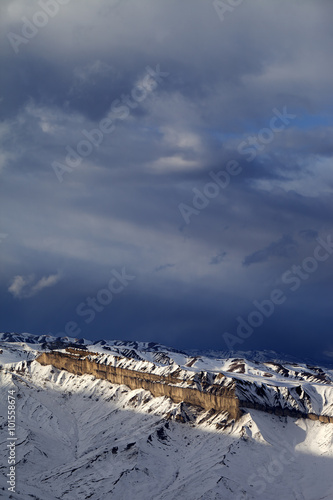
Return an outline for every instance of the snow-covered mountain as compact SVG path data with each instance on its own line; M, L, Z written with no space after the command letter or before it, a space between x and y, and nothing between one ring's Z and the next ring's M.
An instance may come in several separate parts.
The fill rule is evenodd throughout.
M300 363L273 361L271 355L266 362L264 352L260 361L237 358L222 358L189 354L154 343L115 341L92 342L88 340L24 334L0 334L1 446L1 472L0 497L22 499L128 499L255 500L333 500L333 485L330 474L333 462L333 424L302 418L291 418L260 410L279 407L323 416L333 416L333 371ZM117 385L88 374L78 375L36 361L42 352L56 351L61 353L70 348L78 348L99 364L116 366L142 373L178 377L180 384L194 384L198 390L220 384L231 384L242 404L242 417L233 420L227 412L205 409L183 402L176 403L166 397L153 397L149 391L139 388L132 390L124 385ZM14 390L16 405L16 493L7 491L8 455L8 390Z

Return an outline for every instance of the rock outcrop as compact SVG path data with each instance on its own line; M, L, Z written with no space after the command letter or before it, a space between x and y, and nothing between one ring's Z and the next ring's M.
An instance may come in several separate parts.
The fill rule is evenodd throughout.
M250 388L239 390L239 381L225 377L222 373L217 376L223 383L219 384L210 382L208 374L204 372L200 375L198 374L193 378L184 379L181 375L180 370L164 375L126 368L116 365L124 358L114 356L114 365L99 362L99 353L72 348L67 348L65 352L56 350L43 352L36 359L41 365L52 365L56 368L68 371L77 375L90 374L100 379L104 379L116 384L123 384L132 389L144 389L151 392L154 397L166 396L170 398L176 403L184 402L189 404L198 406L206 410L214 410L220 412L228 412L230 419L237 420L243 413L242 409L255 409L279 416L288 416L294 418L306 418L326 423L333 423L333 416L320 415L296 409L252 401L246 397L246 393L251 393Z
M241 415L238 398L235 395L235 389L233 385L230 387L225 387L217 385L208 385L204 389L192 381L192 385L184 386L184 381L174 376L162 376L150 373L131 370L115 366L102 364L90 359L91 353L83 353L79 355L69 352L52 351L43 353L35 359L42 365L52 365L57 368L66 370L77 375L88 374L95 376L97 378L104 379L116 384L123 384L133 389L137 389L141 388L150 391L154 397L166 396L170 398L176 403L184 402L201 407L208 410L213 409L217 411L227 411L232 419L238 419Z

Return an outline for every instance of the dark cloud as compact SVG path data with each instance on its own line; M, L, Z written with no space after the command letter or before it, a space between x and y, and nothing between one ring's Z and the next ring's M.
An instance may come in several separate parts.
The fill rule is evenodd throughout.
M2 30L0 92L1 189L0 244L3 266L0 287L5 302L3 328L37 332L60 331L72 316L78 303L107 285L111 271L123 269L136 276L134 283L89 325L82 324L82 334L90 337L147 338L179 346L224 347L222 332L234 327L235 318L276 286L283 272L313 253L317 237L329 235L332 227L332 137L333 123L331 54L333 5L331 1L313 2L290 1L285 7L262 0L239 4L221 23L212 3L195 0L161 2L125 0L84 2L73 0L64 6L15 51L9 35L24 33L24 16L32 22L40 6L35 2L4 0L0 6L0 23ZM328 310L320 305L331 292L333 263L329 258L310 278L299 295L306 305L312 301L312 321L300 320L300 307L292 301L241 348L273 346L284 351L297 350L297 342L280 331L289 332L311 352L316 322L321 333L319 350L332 350L326 326L320 318L331 319ZM145 95L139 92L149 72L158 70L169 75L158 80ZM113 119L114 131L100 135L101 120ZM182 203L193 209L187 225L178 207ZM84 158L77 155L90 132L90 151ZM54 161L66 166L59 183L54 167ZM237 161L239 172L232 176L228 170L229 161ZM212 186L212 171L222 179L218 186ZM274 120L284 110L295 118ZM70 166L65 163L69 149L73 160Z
M290 258L291 256L295 255L298 244L292 237L291 235L283 235L280 240L271 243L266 247L260 250L258 250L247 256L245 258L243 262L243 266L248 266L257 263L266 262L269 258L274 257Z
M171 264L167 263L168 264L161 265L156 268L155 267L155 272L159 272L169 268L171 268L175 266L175 264Z
M210 263L212 265L216 265L222 262L227 254L226 252L222 252L211 258Z
M305 240L310 240L310 241L314 240L319 237L318 231L311 229L304 229L300 231L299 232L300 236Z

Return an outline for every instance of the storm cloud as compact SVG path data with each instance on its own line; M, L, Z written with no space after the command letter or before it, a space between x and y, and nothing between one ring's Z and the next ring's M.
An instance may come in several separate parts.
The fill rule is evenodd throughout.
M1 42L0 111L1 232L0 245L2 268L0 284L4 308L2 330L38 333L66 333L66 323L75 321L78 337L152 340L177 347L227 349L222 334L236 329L236 318L252 309L253 301L265 299L288 269L312 255L319 237L325 238L332 233L333 146L332 92L333 74L331 60L333 3L327 0L280 3L273 0L242 2L220 16L212 1L99 0L89 1L3 0L0 6ZM240 347L244 350L270 349L320 358L333 350L330 331L333 258L320 263L315 273ZM104 288L113 272L124 268L137 278L88 324L76 312L77 305ZM188 220L184 220L180 206L187 206Z

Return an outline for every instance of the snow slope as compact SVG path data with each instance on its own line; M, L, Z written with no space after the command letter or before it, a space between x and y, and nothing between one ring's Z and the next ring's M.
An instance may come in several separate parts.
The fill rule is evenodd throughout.
M261 407L285 409L302 413L333 417L333 371L301 363L282 362L272 360L266 361L262 352L262 361L249 360L242 358L215 358L204 356L191 356L183 352L168 348L159 344L128 341L99 341L92 343L86 339L58 338L47 336L38 337L27 334L0 334L0 346L4 341L6 346L0 360L3 359L2 363L9 363L13 355L13 361L34 359L41 350L57 349L62 350L70 346L91 352L91 358L100 363L163 376L176 374L182 380L184 386L191 381L200 386L204 384L215 384L229 386L232 381L236 389L236 393L244 407ZM12 354L9 346L14 346Z
M0 496L9 498L6 482L7 465L7 389L15 389L17 412L17 486L12 498L25 500L31 498L46 500L108 499L167 500L175 499L194 500L256 500L333 500L333 484L331 476L333 461L333 425L309 420L280 417L249 409L238 422L226 423L225 415L216 414L182 404L176 404L167 398L153 398L149 392L140 389L134 390L86 375L78 376L37 363L34 359L40 350L58 342L58 349L70 344L78 345L76 339L58 339L18 335L7 342L2 336L0 382L1 399ZM176 365L193 373L222 371L244 380L268 381L263 373L270 373L275 384L301 383L323 397L324 390L318 392L318 388L329 388L332 382L332 373L314 367L283 365L284 370L276 366L244 361L245 367L238 367L244 362L201 357L193 362L193 357L158 345L139 344L131 345L117 341L90 345L89 340L81 344L92 351L111 356L127 351L127 363L153 363L162 369ZM330 398L325 407L333 403ZM177 420L186 420L184 425ZM323 407L322 400L317 407Z

